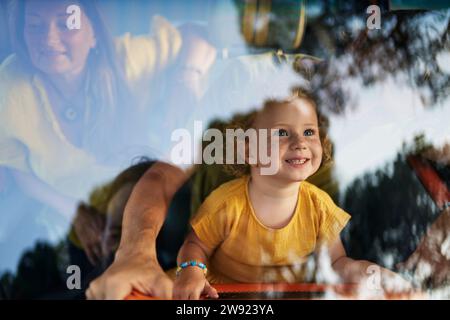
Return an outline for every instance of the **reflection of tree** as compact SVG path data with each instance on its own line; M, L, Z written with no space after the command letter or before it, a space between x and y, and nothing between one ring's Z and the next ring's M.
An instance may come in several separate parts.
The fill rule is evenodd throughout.
M54 247L45 243L38 242L33 249L26 251L21 258L15 277L9 271L0 276L0 299L30 299L51 298L53 293L55 297L62 298L61 293L66 289L64 276L58 266L67 264L61 263L63 245L59 245Z
M345 233L345 242L348 254L354 258L370 260L385 266L390 267L397 263L405 260L413 252L428 226L435 218L438 212L437 208L418 180L415 173L407 164L406 157L411 152L415 153L425 147L421 139L416 139L413 148L404 146L390 165L373 173L368 173L354 181L347 189L344 198L343 208L352 214L352 220Z
M365 6L342 6L337 13L331 12L331 1L324 1L323 14L313 23L309 27L310 34L319 37L319 43L327 43L329 48L339 59L340 65L334 65L327 70L325 82L329 88L334 83L355 77L360 78L364 85L371 85L383 80L390 76L399 76L404 73L407 77L408 84L419 91L424 105L430 106L445 99L449 95L450 81L450 75L441 69L437 62L437 56L448 51L450 47L449 34L450 23L449 14L450 10L429 12L417 11L405 11L382 13L382 30L367 30L366 22ZM304 42L312 41L310 47L313 53L318 51L317 39L306 38ZM360 25L359 29L353 26ZM330 76L333 80L327 81Z
M306 8L311 11L313 6L320 11L313 19L310 12L305 13L309 17L301 46L290 51L310 54L330 60L314 71L313 85L322 97L323 103L330 111L341 112L348 106L349 94L342 85L352 78L360 79L363 84L368 86L384 80L390 76L394 77L407 76L399 81L409 85L419 93L425 106L431 106L446 99L450 92L450 74L445 72L438 63L437 56L448 52L450 48L450 9L438 11L421 11L415 10L388 12L387 1L376 1L382 8L381 30L367 30L366 25L366 10L374 1L350 1L319 0L311 1L312 5ZM281 40L272 39L266 46L277 49L280 47ZM294 32L291 19L285 19L286 28ZM270 18L280 20L279 16L273 14ZM274 2L271 10L274 11L278 4ZM275 25L274 20L268 27ZM283 37L283 33L279 33L278 37Z

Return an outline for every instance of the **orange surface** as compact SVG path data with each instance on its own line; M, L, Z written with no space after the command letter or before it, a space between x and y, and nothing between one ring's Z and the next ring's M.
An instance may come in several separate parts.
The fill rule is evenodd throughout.
M450 201L450 191L442 180L436 172L427 161L417 156L408 156L408 162L413 168L418 177L438 207L442 209L447 202Z
M247 284L237 283L235 284L226 284L214 285L219 294L219 299L236 299L240 300L257 299L300 299L305 300L330 298L343 299L422 299L426 298L421 292L397 293L369 294L358 295L358 286L350 284L335 285L313 284L284 284L280 283L270 284ZM126 300L155 300L156 298L135 291L127 297ZM325 297L325 292L332 294Z

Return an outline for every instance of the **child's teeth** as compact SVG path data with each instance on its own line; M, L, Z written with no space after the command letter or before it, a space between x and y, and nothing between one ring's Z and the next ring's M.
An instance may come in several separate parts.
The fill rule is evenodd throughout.
M306 161L306 159L301 159L303 160L289 160L290 163L295 164L304 164Z

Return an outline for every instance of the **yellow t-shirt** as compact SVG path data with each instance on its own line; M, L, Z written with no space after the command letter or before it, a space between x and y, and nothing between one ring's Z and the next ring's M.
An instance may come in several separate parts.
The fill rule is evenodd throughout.
M339 234L350 218L348 214L337 206L326 192L305 181L301 183L297 205L294 214L289 222L285 227L278 229L272 229L265 226L259 221L253 210L248 193L248 185L249 177L246 176L224 184L214 191L210 195L201 206L196 216L192 219L191 224L195 233L207 247L215 250L208 263L209 274L208 279L213 283L240 282L299 282L304 281L305 271L305 262L320 244L326 244L337 238Z

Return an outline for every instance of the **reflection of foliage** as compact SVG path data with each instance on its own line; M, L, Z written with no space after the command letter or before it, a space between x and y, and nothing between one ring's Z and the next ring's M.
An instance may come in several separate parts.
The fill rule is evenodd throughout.
M404 147L390 166L371 174L367 174L353 182L346 191L343 206L352 216L351 223L346 231L345 241L348 254L354 258L370 260L385 266L391 267L396 263L404 261L413 252L428 226L436 216L437 209L433 202L419 182L414 172L407 164L406 157L409 153L418 151L426 147L423 141L419 136L412 148Z
M13 299L34 299L45 298L49 294L60 292L64 290L65 282L64 278L61 272L58 268L60 264L62 245L53 247L48 244L38 242L34 248L24 253L19 263L17 273L15 277L10 273L4 273L0 278L0 298ZM55 297L61 297L59 294Z
M403 11L382 13L382 28L378 30L367 30L366 24L365 2L339 7L337 12L332 12L331 1L323 0L322 14L308 26L305 37L304 46L300 50L309 52L313 54L323 55L323 49L332 54L338 59L339 65L329 66L324 81L326 88L351 78L360 78L364 85L370 85L383 80L390 76L399 76L403 74L408 76L407 80L410 86L418 90L425 105L430 106L446 99L449 94L450 82L450 75L441 69L437 61L437 55L446 53L450 49L449 32L450 24L449 11ZM335 89L329 92L333 97Z
M388 12L387 1L376 1L382 8L381 30L370 30L366 29L367 8L373 1L355 1L318 0L312 2L314 7L320 11L312 18L312 13L307 11L308 20L302 44L297 52L312 54L330 60L325 64L320 66L315 72L313 87L321 96L326 108L333 112L342 112L348 105L350 96L343 86L348 80L358 79L366 86L372 85L389 77L403 77L400 81L417 90L425 106L431 106L446 99L450 92L450 74L443 70L437 59L438 55L448 53L450 48L450 9L438 11L423 11L415 10ZM295 26L290 19L282 20L280 16L272 15L292 33L296 32ZM280 49L282 40L272 40L270 46L275 49ZM283 4L274 2L271 9L274 13L277 7ZM283 32L275 35L283 39ZM307 10L313 11L310 5Z
M13 286L14 278L14 277L11 272L6 272L0 276L0 300L2 300L11 299L12 295L11 290Z

